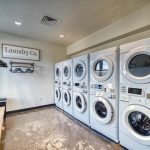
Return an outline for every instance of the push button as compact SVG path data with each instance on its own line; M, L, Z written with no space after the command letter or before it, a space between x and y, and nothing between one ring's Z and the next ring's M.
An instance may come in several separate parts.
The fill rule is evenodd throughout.
M147 99L150 99L150 93L147 93Z

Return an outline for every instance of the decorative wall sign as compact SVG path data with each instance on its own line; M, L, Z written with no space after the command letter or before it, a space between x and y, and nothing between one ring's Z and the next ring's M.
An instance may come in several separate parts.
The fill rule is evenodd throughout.
M40 59L40 50L38 49L31 48L19 46L6 44L2 44L2 57L5 58L19 59L30 60L39 61Z

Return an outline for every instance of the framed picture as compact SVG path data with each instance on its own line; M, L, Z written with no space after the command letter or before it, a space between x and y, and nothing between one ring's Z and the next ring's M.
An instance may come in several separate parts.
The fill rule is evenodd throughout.
M19 46L7 44L2 44L2 57L4 58L19 59L24 60L28 60L39 61L40 59L40 50L38 49L26 47Z

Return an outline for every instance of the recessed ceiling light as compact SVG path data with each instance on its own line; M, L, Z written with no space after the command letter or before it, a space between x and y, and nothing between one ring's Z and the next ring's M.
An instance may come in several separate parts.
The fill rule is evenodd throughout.
M14 23L18 26L21 26L23 24L19 21L15 21Z
M62 34L60 34L60 38L64 38L64 35Z

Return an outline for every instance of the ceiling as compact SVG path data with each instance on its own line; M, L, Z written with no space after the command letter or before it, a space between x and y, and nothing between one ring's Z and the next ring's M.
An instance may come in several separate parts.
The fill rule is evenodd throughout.
M146 6L144 5L150 4L150 0L0 0L0 32L12 34L22 36L28 38L45 41L67 46L100 29L126 16L140 8ZM40 22L44 14L52 16L62 20L59 23L52 27L41 24ZM15 20L19 20L22 22L22 26L16 26L14 23ZM65 36L64 38L60 38L58 34L64 34Z

